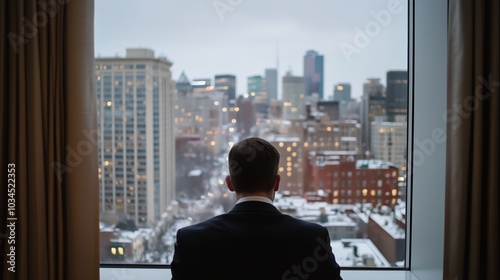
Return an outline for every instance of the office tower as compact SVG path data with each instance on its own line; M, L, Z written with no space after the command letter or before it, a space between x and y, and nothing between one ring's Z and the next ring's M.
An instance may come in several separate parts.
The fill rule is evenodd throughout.
M343 120L331 121L326 113L316 112L313 116L313 118L306 121L301 124L303 131L303 138L309 147L310 150L320 151L331 150L339 150L359 152L361 144L361 128L359 123L354 120Z
M266 90L268 95L269 100L277 100L278 98L278 74L277 69L265 69Z
M100 196L100 213L115 213L125 218L132 220L140 227L149 225L159 219L174 197L175 175L173 117L173 99L170 67L172 63L163 57L155 58L153 49L127 49L125 58L95 58L98 123Z
M177 81L175 81L175 89L177 94L185 96L191 94L193 88L189 80L184 72L184 70L181 74L181 75Z
M388 71L387 74L386 102L387 114L387 120L391 122L400 121L406 121L407 113L408 85L408 76L407 71Z
M218 138L218 134L213 134L221 125L221 118L224 113L221 109L226 107L222 105L222 93L214 93L213 88L210 84L210 79L195 79L191 83L183 71L181 75L175 83L174 103L175 115L175 133L178 138L183 138L187 137L193 140L203 141L209 144L205 149L198 149L202 153L209 152L213 154L220 152L222 145Z
M384 95L385 97L385 91L384 87L381 83L379 78L368 78L363 84L363 95L376 96L380 96Z
M305 92L304 81L303 77L296 76L292 76L291 72L288 72L287 75L282 78L283 86L283 118L288 120L305 119L306 115L305 108Z
M199 133L198 129L194 123L192 111L195 107L195 101L192 95L192 91L193 89L191 83L188 78L184 72L182 72L179 78L175 83L174 94L174 111L175 133L176 136L191 135Z
M269 103L268 95L266 89L267 88L266 84L266 80L260 75L255 75L257 76L252 76L247 78L247 93L249 96L250 100L253 100L254 107L257 114L257 118L266 118L268 113Z
M371 149L375 158L378 159L393 163L402 171L406 170L407 148L407 122L385 122L377 120L372 122Z
M339 115L340 119L349 119L350 117L348 113L351 107L351 102L355 102L354 101L351 97L351 85L348 83L341 83L334 85L334 87L333 100L339 102Z
M351 84L349 83L340 83L335 85L334 84L333 100L336 101L350 101L352 100L351 95Z
M211 79L209 78L203 78L201 79L193 79L191 83L191 85L193 93L207 93L213 90L213 86L211 84Z
M215 91L224 93L223 94L225 98L226 96L228 102L231 100L235 100L236 96L236 76L232 75L216 75L214 81L214 87Z
M318 112L324 113L328 115L330 120L332 121L336 121L340 119L340 114L339 101L333 101L330 100L326 101L319 101L317 105L317 108Z
M370 139L371 135L371 124L375 119L377 117L386 118L386 99L384 90L384 86L380 83L380 79L376 78L370 78L372 79L367 79L363 85L363 92L361 113L362 135L362 144L363 152L368 152L371 147ZM369 157L369 153L367 156Z
M310 150L329 150L334 149L339 147L339 135L334 133L333 124L328 118L323 118L324 114L316 114L313 119L307 121L302 124L304 137L303 137L304 141Z
M343 151L356 151L358 154L361 150L361 126L359 122L355 120L341 120L339 121L333 121L332 129L337 138L335 141L335 149ZM339 144L336 143L339 142Z
M324 64L323 55L319 55L319 53L313 50L309 50L304 57L304 71L305 93L306 96L310 96L314 93L318 93L320 100L324 100L323 86L324 82Z
M236 112L237 126L237 130L241 135L242 139L250 135L250 131L253 126L255 126L256 120L255 107L251 100L240 95L236 101L235 107L240 109Z
M345 119L352 120L357 120L360 124L361 122L361 115L360 117L361 111L361 102L354 100L347 102L347 108L346 112Z
M304 164L306 160L304 156L304 144L300 137L277 135L270 135L265 139L276 148L280 155L280 159L278 173L281 177L280 186L280 193L288 193L294 196L304 196Z
M248 93L250 99L252 100L259 96L262 96L264 92L265 93L267 97L267 93L265 91L265 81L263 77L259 75L254 75L256 76L251 76L247 78L247 95Z

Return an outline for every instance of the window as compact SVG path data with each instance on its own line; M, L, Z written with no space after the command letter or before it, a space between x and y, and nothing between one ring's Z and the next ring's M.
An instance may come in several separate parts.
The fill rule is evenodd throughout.
M406 149L408 84L398 82L407 78L407 5L398 1L365 1L364 5L352 4L333 7L331 3L297 4L285 7L290 10L288 15L265 13L246 22L247 15L264 2L235 6L229 11L178 1L175 14L166 6L149 13L168 13L165 17L144 16L145 21L155 19L155 24L123 21L123 30L142 30L136 36L130 31L120 42L131 42L126 46L102 43L120 34L105 32L107 24L115 26L120 17L106 23L100 16L107 13L126 15L126 10L101 0L96 3L97 15L96 36L96 76L100 77L97 95L100 127L104 127L100 155L105 161L114 162L112 170L101 168L101 175L113 179L106 185L112 189L102 194L114 198L101 208L101 246L121 246L126 250L131 247L114 243L125 240L149 245L139 254L135 251L117 260L112 253L102 255L102 263L130 263L167 264L171 261L175 232L178 228L230 210L234 202L224 185L223 177L227 172L226 154L233 143L247 136L262 136L274 144L281 154L282 192L277 196L276 206L282 210L291 197L301 197L305 207L313 207L316 200L326 201L337 216L350 219L344 212L369 213L383 217L383 206L399 211L405 208L406 197L387 200L385 194L401 183L394 179L384 184L387 169L405 179L406 159L401 149ZM377 267L406 268L404 246L396 248L398 257L393 258L383 249L393 245L374 241L367 253L383 257L375 262ZM341 240L349 237L339 232L332 246L341 266L351 266ZM149 49L127 49L145 38L138 35L143 32L151 39ZM404 245L405 230L403 226L392 242ZM199 15L200 20L178 16L182 11ZM208 200L217 207L201 209L197 206ZM375 221L373 226L385 230L384 225ZM164 228L159 232L151 229L161 224ZM166 43L161 39L166 31L169 35ZM117 227L118 221L125 221L126 227ZM244 67L236 67L234 60L239 60ZM206 35L217 33L216 40ZM297 132L305 127L306 135ZM175 161L175 170L168 167ZM158 31L151 26L162 26ZM131 187L138 191L126 192ZM399 218L403 213L392 213ZM115 52L124 52L117 58ZM368 228L365 235L370 239Z

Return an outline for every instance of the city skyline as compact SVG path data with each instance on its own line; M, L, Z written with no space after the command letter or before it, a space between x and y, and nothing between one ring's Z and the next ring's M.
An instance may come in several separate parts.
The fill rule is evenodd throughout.
M231 74L237 76L237 96L246 92L246 78L256 75L265 75L265 68L275 68L279 62L278 81L290 68L295 76L303 76L303 57L308 50L315 50L324 56L324 90L325 100L332 97L334 84L347 82L352 84L352 97L358 99L362 96L362 83L368 78L380 78L384 85L387 70L406 70L407 54L406 5L397 1L363 1L363 5L355 4L347 5L338 1L320 1L313 6L317 9L310 9L310 3L291 3L280 0L271 2L251 1L231 1L240 3L223 12L215 7L212 2L199 1L186 3L174 0L159 4L149 0L139 4L131 1L121 1L118 5L110 1L96 1L96 57L124 56L124 48L143 47L154 49L155 53L163 55L173 62L172 75L175 80L184 71L192 78L211 78L219 74ZM366 43L356 45L354 39L362 37L367 29L372 36L366 37ZM389 7L391 2L398 2L396 13L391 13ZM356 47L356 53L346 54L345 46ZM128 32L116 32L117 26ZM277 91L282 94L281 83ZM140 19L130 22L130 18Z
M311 2L222 0L185 2L172 0L163 3L147 0L140 3L125 0L120 2L100 1L96 3L95 62L107 59L120 61L128 51L154 53L154 59L172 61L167 83L173 87L172 106L157 106L170 114L173 133L165 135L175 147L167 149L171 159L162 162L175 169L169 176L170 180L156 184L157 169L133 164L149 154L162 154L161 149L144 153L144 137L130 135L133 121L140 130L145 126L138 121L145 116L158 116L162 113L144 114L145 99L155 106L150 90L143 94L143 86L149 80L146 76L162 68L140 63L117 65L113 63L104 65L101 86L101 108L119 125L116 131L104 131L105 146L100 151L108 161L101 164L101 188L105 197L111 190L113 195L102 200L101 209L106 227L101 228L101 237L108 253L101 256L112 261L170 263L178 227L177 221L195 223L228 211L234 201L223 183L228 169L226 155L234 143L248 136L261 137L271 142L284 158L278 171L282 179L280 194L304 201L313 208L315 202L327 202L328 208L348 204L358 211L366 211L355 205L369 203L378 211L405 206L404 178L398 172L406 161L401 157L405 144L402 139L394 149L379 149L386 139L385 134L372 146L380 152L380 158L367 157L361 137L363 128L372 125L360 117L373 111L365 110L361 99L367 79L374 78L385 86L390 71L407 70L407 7L398 0L343 2L336 0ZM322 223L327 227L332 242L347 238L368 237L386 261L362 260L368 266L400 266L404 259L404 247L395 250L393 245L405 240L404 219L391 222L391 229L399 230L396 238L381 243L374 237L387 230L385 222L352 220L335 210L324 208L329 215L326 220L317 220L317 216L296 212L297 218ZM142 179L156 183L147 190L147 207L155 212L152 219L149 211L134 221L145 235L129 236L124 232L109 231L118 212L134 215L128 207L145 197ZM266 79L277 82L277 97L284 101L271 103L269 112L260 97L271 95ZM359 102L333 102L334 86L345 85L346 94ZM176 198L170 205L156 203L157 199L167 201L171 198L160 192L161 188ZM260 93L251 98L237 98L247 93L247 89ZM134 94L121 87L121 78L133 89ZM325 102L306 96L317 91ZM128 114L137 111L143 114L130 118ZM392 133L393 128L383 123L385 130ZM120 173L115 173L110 166L119 166ZM211 87L204 87L205 79L210 79ZM397 165L390 162L395 157L400 160ZM120 110L127 113L127 118L121 118ZM149 142L163 139L154 135ZM339 218L349 225L340 227ZM130 98L128 105L119 101ZM305 59L310 54L319 59ZM123 189L121 179L128 185ZM138 243L135 249L128 245ZM140 245L145 240L147 247Z

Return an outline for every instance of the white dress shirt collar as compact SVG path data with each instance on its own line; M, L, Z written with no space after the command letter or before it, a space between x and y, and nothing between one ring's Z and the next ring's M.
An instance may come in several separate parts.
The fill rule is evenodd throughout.
M237 200L236 204L243 202L250 201L258 201L268 203L273 205L273 204L272 200L266 197L260 196L245 196L247 197L243 197Z

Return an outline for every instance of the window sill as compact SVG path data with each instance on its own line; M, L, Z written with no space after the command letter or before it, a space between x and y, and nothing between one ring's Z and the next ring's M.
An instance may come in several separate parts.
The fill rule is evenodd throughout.
M100 268L100 279L111 280L131 280L138 279L161 280L171 279L171 273L170 269L164 268L154 268L150 269L144 268ZM344 280L366 279L377 280L420 280L410 271L380 271L374 270L358 271L348 270L341 273Z

